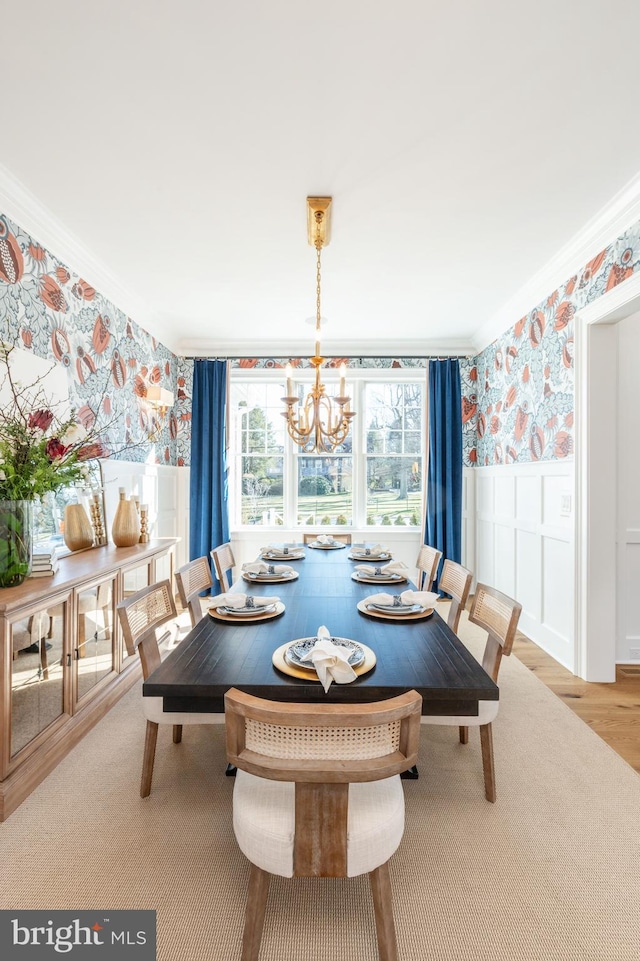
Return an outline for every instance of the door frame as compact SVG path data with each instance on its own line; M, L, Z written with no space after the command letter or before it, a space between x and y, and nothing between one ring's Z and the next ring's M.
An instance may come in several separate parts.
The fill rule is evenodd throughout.
M640 271L575 314L575 510L574 613L575 635L574 673L590 682L614 682L616 673L617 561L617 522L616 507L617 473L617 323L640 309Z

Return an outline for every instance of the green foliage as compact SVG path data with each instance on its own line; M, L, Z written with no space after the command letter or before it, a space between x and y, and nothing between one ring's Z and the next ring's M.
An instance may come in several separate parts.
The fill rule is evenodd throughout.
M405 524L405 515L400 514L396 517L395 521L395 525L400 526L404 526Z
M385 514L382 519L382 525L391 525L391 520L389 515Z
M325 496L333 492L333 488L329 481L322 475L312 475L300 479L299 486L299 494L303 496L307 495Z
M95 431L87 430L78 422L73 411L62 419L55 414L55 405L45 394L38 378L31 384L24 386L13 379L10 358L13 346L3 344L0 348L0 363L4 368L1 379L5 394L9 399L0 410L0 500L33 500L44 495L78 483L87 483L87 459L104 456L102 444L98 443Z
M337 517L336 522L337 525L347 525L347 520L346 515L342 514Z
M320 523L322 524L320 525L329 525L331 524L331 520L329 516L325 515L322 519Z
M373 516L369 515L368 514L367 521L367 525L374 525L375 523Z

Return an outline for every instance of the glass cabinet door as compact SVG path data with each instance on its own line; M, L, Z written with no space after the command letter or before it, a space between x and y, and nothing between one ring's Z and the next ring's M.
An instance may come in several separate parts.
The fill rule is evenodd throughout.
M113 674L117 670L114 634L116 590L116 574L106 579L91 583L76 592L75 602L76 630L76 643L73 652L75 675L74 702L78 703L91 694L99 685Z
M65 674L63 665L68 651L67 630L70 600L68 596L52 607L21 615L9 623L10 647L12 654L10 678L10 730L4 735L9 737L9 763L49 726L64 714L70 714L68 701L65 697Z

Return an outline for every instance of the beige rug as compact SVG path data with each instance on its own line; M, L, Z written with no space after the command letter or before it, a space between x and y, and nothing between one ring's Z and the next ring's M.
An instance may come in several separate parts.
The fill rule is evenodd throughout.
M479 738L473 729L468 746L459 745L456 730L423 727L418 781L404 781L407 804L406 834L391 865L400 958L410 961L629 961L640 958L640 777L514 658L504 660L501 673L501 710L494 727L498 797L494 806L484 800ZM0 908L149 908L158 911L158 961L238 961L248 868L235 843L231 821L232 779L226 778L222 728L186 728L182 745L173 745L170 730L160 731L152 795L143 801L138 794L144 730L137 689L128 694L0 828ZM371 902L367 879L336 881L273 880L260 961L373 961L377 957ZM461 629L474 653L480 650L475 630L465 623Z

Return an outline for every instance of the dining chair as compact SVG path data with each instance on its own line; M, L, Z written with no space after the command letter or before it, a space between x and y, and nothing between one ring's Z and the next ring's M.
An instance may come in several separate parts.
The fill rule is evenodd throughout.
M143 588L117 604L117 611L128 654L133 657L137 649L140 658L144 680L161 664L159 644L167 637L171 636L171 631L167 630L158 638L158 633L161 627L175 620L177 613L170 583L168 579ZM182 725L222 723L225 716L215 714L170 712L164 711L163 697L148 697L142 696L142 705L146 720L146 731L140 791L141 798L150 794L159 724L169 724L173 726L173 742L178 743L182 740Z
M451 602L447 619L448 626L457 634L461 614L465 609L468 598L473 576L471 572L458 563L445 558L439 582L439 590L451 597Z
M351 545L352 541L352 535L349 533L339 533L331 535L335 541ZM317 539L323 532L317 533L311 533L303 532L303 543L308 544L316 541Z
M201 620L203 613L200 594L214 584L209 563L206 555L190 561L179 568L174 574L182 606L189 611L192 628Z
M272 702L231 688L225 695L227 758L237 769L233 797L233 825L238 845L251 864L245 914L242 961L258 961L271 873L286 877L351 877L368 873L372 891L380 961L397 961L397 951L388 862L401 841L404 829L404 794L399 774L413 765L417 757L422 697L414 690L384 701L362 704L305 704Z
M231 546L228 542L211 550L210 553L214 563L214 569L217 579L220 583L221 592L227 592L231 589L233 578L233 569L235 566L235 561ZM228 576L231 572L231 577Z
M486 585L477 583L468 620L487 631L487 639L481 664L496 684L502 657L510 655L517 628L522 606L507 595ZM478 716L447 716L423 715L422 724L458 726L460 742L467 745L470 726L479 727L486 799L495 803L496 793L492 730L492 723L498 713L499 701L479 700L478 705Z
M442 552L428 545L423 545L420 550L416 563L418 571L417 582L417 588L421 591L431 591L433 583L436 577L440 561L442 557Z

